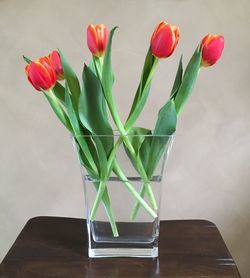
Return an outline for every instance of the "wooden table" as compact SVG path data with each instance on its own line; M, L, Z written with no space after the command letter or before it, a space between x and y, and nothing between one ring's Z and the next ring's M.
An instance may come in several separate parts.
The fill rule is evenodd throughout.
M238 270L217 228L213 223L203 220L184 220L162 221L161 225L159 249L159 258L155 259L129 258L120 258L90 259L87 256L87 236L85 220L79 219L55 217L37 217L28 221L24 228L13 245L0 266L0 278L8 277L12 278L19 277L32 277L36 278L43 277L63 277L82 278L86 277L90 278L115 277L131 278L136 277L140 278L149 277L167 277L171 278L178 277L211 277L219 277L223 278L236 277L240 277Z

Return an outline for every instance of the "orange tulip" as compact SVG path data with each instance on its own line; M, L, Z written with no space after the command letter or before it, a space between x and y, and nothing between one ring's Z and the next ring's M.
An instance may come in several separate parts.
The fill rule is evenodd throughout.
M101 57L104 53L106 49L108 41L108 38L109 32L106 26L102 24L98 25L96 25L90 24L87 29L87 44L89 49L92 53L94 56Z
M202 60L201 64L203 67L207 67L212 65L216 63L220 57L224 48L224 37L220 35L216 35L208 34L203 38L201 43L202 55Z
M64 74L61 61L60 54L59 55L58 51L55 50L50 53L52 54L49 54L49 57L51 61L51 63L56 73L56 76L57 80L63 80L64 78Z
M176 47L178 43L179 39L179 35L180 31L179 32L179 27L175 26L171 26L171 25L163 21L158 24L151 38L151 51L154 56L158 58L164 58L168 57L172 54Z
M56 73L51 63L50 57L46 56L41 58L40 58L33 62L32 62L25 67L25 71L28 79L35 89L40 91L40 88L46 91L54 87L54 86L56 82Z

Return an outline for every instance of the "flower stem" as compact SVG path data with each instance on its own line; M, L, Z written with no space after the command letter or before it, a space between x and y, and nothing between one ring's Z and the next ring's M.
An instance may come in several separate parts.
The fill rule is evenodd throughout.
M137 200L150 215L154 218L158 217L157 216L157 215L153 209L146 203L140 195L134 188L130 183L125 175L122 171L116 160L114 162L114 170L115 170L117 174L123 182L127 188L134 196Z
M103 194L102 201L104 205L107 215L108 216L112 231L114 237L118 237L119 235L116 224L112 209L111 208L110 204L108 205L107 198L108 198L109 203L110 203L109 198L107 191L107 188L106 188Z
M140 207L140 203L138 202L137 201L134 207L131 212L130 217L131 220L134 220L137 214ZM139 193L142 198L144 198L146 191L146 187L144 186L142 186L140 193Z
M113 98L111 90L106 91L103 87L103 92L113 119L121 135L121 141L119 137L118 144L115 145L114 151L108 161L108 170L107 177L109 176L114 162L112 161L115 159L115 155L120 143L123 141L126 145L134 160L137 164L139 172L143 180L143 182L147 184L146 188L150 203L151 203L154 209L157 209L157 205L155 200L154 195L150 186L146 172L140 159L138 159L134 149L132 145L127 136L127 132L124 127L121 121L116 107ZM148 207L152 210L146 203L142 203L143 199L140 196L134 189L128 181L124 174L125 179L122 179L125 185L141 204L144 204L144 208L148 211ZM97 76L102 85L102 80L101 76L102 72L102 64L100 60L95 58L93 60L95 65ZM154 63L151 69L149 76L146 81L144 88L140 88L141 93L143 93L145 89L149 84L152 78L155 68L157 64L157 60L154 60ZM116 169L118 164L115 161ZM100 192L100 198L102 196ZM153 215L156 215L155 211ZM122 174L119 171L117 172ZM145 204L147 205L145 208ZM129 122L128 125L129 127Z
M90 220L93 221L95 219L96 213L103 196L103 194L106 188L106 181L100 181L96 197L90 214Z
M105 209L111 226L112 232L114 237L118 237L119 235L116 224L112 209L111 208L110 199L108 194L107 187L106 187L103 193L102 197L102 201ZM99 184L100 183L93 181L95 182L93 182L96 189L98 192Z
M121 134L122 138L134 160L137 164L138 170L142 178L144 183L147 184L146 188L149 199L149 200L151 204L156 211L157 208L157 204L155 198L148 180L148 178L140 158L137 158L137 156L133 147L128 137L127 138L127 133L122 124L115 105L114 104L113 98L111 94L110 95L108 105L115 123L118 129Z

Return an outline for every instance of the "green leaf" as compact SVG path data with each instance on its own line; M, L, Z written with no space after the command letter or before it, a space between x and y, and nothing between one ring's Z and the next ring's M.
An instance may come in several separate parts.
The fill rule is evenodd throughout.
M145 59L144 66L142 72L141 79L135 95L131 109L129 113L129 115L126 121L125 127L126 129L130 129L136 121L142 111L148 96L150 90L152 77L158 60L153 56L150 49L149 49Z
M81 165L85 167L87 171L91 178L95 180L99 180L100 179L96 172L94 172L85 155L78 143L76 138L74 138L76 145L78 154L78 158L80 162Z
M31 60L25 56L23 54L23 58L26 63L30 64L32 61L33 60Z
M182 55L179 62L179 64L176 75L172 90L170 96L171 98L175 98L176 95L180 86L182 81L183 70L182 59Z
M95 65L93 56L89 63L88 68L97 76Z
M144 169L147 169L148 162L150 158L150 149L152 141L152 131L151 133L150 129L147 135L149 135L145 137L145 139L142 144L139 151L139 156L143 165Z
M115 27L110 31L108 43L105 53L103 64L102 79L102 83L103 89L105 96L106 99L109 99L109 95L110 95L112 91L112 87L114 80L114 76L112 71L111 56L112 41L114 33L117 27Z
M52 90L56 97L60 100L63 105L65 105L65 89L63 85L62 85L58 82L56 82L56 83Z
M65 81L65 102L69 117L73 130L75 138L76 138L89 164L93 171L93 172L98 173L98 170L95 162L93 158L94 153L91 153L91 152L85 137L83 136L82 131L76 112L75 112L71 98L70 90L68 86L67 81Z
M202 54L201 49L199 44L188 64L184 73L183 79L181 84L175 97L175 103L177 115L180 112L187 100L191 94L193 88L199 72L201 61Z
M136 107L138 102L141 97L143 90L144 86L145 88L146 81L151 69L155 58L154 57L152 54L150 49L149 49L146 56L142 72L140 82L137 89L131 109L129 114L129 118L131 116ZM148 87L150 87L149 85Z
M153 134L152 141L150 147L149 157L146 169L147 174L148 178L151 178L154 173L154 171L161 157L165 150L166 145L168 141L170 138L169 136L173 134L176 130L177 118L174 101L173 100L169 100L160 110L158 114L158 118L156 124Z
M78 109L78 105L80 93L80 88L79 81L75 73L67 61L65 57L61 51L59 50L58 49L60 56L64 73L65 81L67 81L68 86L71 94L72 96L72 101L74 109L77 113Z
M139 154L140 149L144 141L147 137L145 136L148 135L152 132L149 130L144 128L138 127L134 127L132 128L131 128L128 135L127 136L132 145L134 150L136 154L137 159L140 159ZM136 170L137 168L137 160L132 156L130 151L127 148L125 143L124 145L125 151L132 163L135 168Z
M71 132L73 131L70 121L68 117L63 108L56 98L52 92L46 92L41 89L43 92L53 110L59 119L67 129Z
M96 145L97 152L99 165L100 180L104 180L105 179L108 172L107 157L105 149L99 136L94 136L92 137Z
M108 135L106 136L101 136L100 139L106 152L108 156L113 146L113 134L112 129L109 123L105 100L102 91L101 84L96 76L89 67L85 65L83 72L83 85L82 90L79 101L79 117L81 122L83 126L89 130L92 134L99 135Z

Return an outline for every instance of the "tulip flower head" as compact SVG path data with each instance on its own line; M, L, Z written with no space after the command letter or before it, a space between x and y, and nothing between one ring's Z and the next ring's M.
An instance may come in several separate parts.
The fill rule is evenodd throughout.
M42 89L46 91L54 87L54 86L56 82L56 73L51 63L50 57L46 56L41 58L40 58L35 61L30 63L31 64L26 65L25 70L27 77L29 81L33 86L36 90L40 91L40 89Z
M108 38L109 32L106 26L102 24L96 25L90 24L87 29L87 44L89 49L93 55L97 57L101 57L104 53L106 49L108 41Z
M216 35L208 34L203 38L201 43L202 53L202 59L201 66L206 67L210 66L216 63L219 59L221 55L224 48L224 37L220 35Z
M158 25L153 33L152 37L151 38L151 51L154 56L158 58L166 58L170 56L172 54L176 47L178 43L179 39L179 35L180 31L179 32L179 27L175 26L171 26L170 24L163 21L158 24Z
M50 53L52 54L49 54L49 57L52 65L56 73L56 76L57 80L63 80L64 78L64 74L61 61L60 54L59 55L58 51L55 50Z

